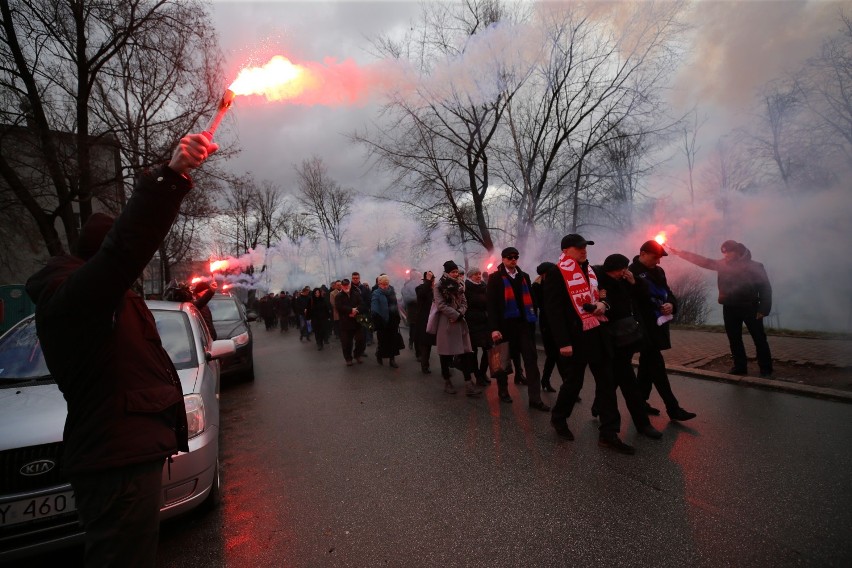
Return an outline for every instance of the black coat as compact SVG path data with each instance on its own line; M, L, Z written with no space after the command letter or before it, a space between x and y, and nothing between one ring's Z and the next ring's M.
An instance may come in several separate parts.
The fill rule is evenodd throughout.
M161 343L154 319L141 296L129 290L156 251L177 216L181 201L191 188L191 181L164 167L139 178L133 195L98 250L88 261L72 256L55 257L27 281L27 292L36 305L36 327L46 363L67 402L68 410L64 433L63 467L72 474L96 471L159 460L188 449L186 417L182 391L176 370Z
M506 274L505 266L501 263L496 271L489 276L486 290L487 298L487 309L490 331L500 331L505 336L509 325L532 324L525 319L522 303L522 282L526 283L532 297L531 281L529 275L518 268L516 277L510 280L520 313L520 317L508 319L504 318L505 308L505 294L502 276Z
M651 346L660 350L666 350L671 348L670 328L668 321L661 326L657 325L657 313L661 299L654 297L649 288L650 284L665 292L667 296L664 303L671 303L674 309L673 313L677 313L677 299L669 287L664 270L659 265L651 269L641 263L636 256L629 268L636 279L637 285L641 286L638 291L639 295L635 303L635 312L643 325L648 340Z
M363 305L358 288L351 286L348 294L342 290L335 296L335 306L339 315L339 324L342 330L356 330L360 324L356 321L355 317L350 316L353 308L358 309L360 314L364 314L369 316L369 311L363 312Z
M209 288L195 298L194 298L193 303L200 312L206 324L213 340L217 340L217 334L213 322L212 313L208 305L209 302L215 294L215 289Z
M467 302L467 311L465 315L471 339L472 346L484 349L490 349L493 345L487 310L487 287L485 283L476 284L469 280L465 282L465 294Z
M557 349L568 346L573 346L574 357L581 357L586 361L592 361L599 360L612 354L611 344L602 327L598 326L583 332L583 324L573 305L562 274L558 266L554 264L547 270L542 281L543 310L546 315L552 337ZM588 262L581 265L584 274L588 282Z
M433 303L434 295L433 280L424 280L421 284L416 287L418 318L415 325L415 343L422 344L428 343L434 345L435 342L434 337L429 335L426 330L429 317Z

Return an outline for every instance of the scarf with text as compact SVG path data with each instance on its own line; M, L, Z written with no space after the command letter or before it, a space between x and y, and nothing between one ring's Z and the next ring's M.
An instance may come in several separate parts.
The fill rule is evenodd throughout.
M582 305L599 301L598 283L597 278L590 264L588 268L588 283L580 265L573 259L563 253L557 263L563 278L574 309L582 322L583 330L587 331L599 326L601 321L607 321L606 316L598 316L584 310Z
M501 275L504 287L504 318L507 319L517 318L521 316L520 310L515 295L510 278L506 272L502 270ZM528 323L535 323L537 320L534 310L532 298L525 279L519 273L516 277L521 277L522 295L522 304L525 318Z

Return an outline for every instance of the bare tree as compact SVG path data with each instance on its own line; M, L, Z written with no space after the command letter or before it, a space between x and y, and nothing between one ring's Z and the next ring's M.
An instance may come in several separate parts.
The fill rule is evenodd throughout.
M209 34L193 32L207 23L191 15L206 13L201 2L169 0L43 0L0 0L0 87L0 122L24 128L35 135L30 149L16 148L15 154L30 151L44 173L44 180L34 180L21 174L6 143L0 156L0 176L34 221L50 255L63 253L64 243L54 225L59 219L65 242L73 246L77 239L79 223L92 213L92 199L104 192L104 181L97 171L102 164L96 150L105 143L118 144L116 136L125 126L116 124L120 116L101 104L104 94L119 95L122 80L135 85L142 79L150 80L139 93L154 94L157 80L169 84L166 71L184 71L183 77L192 75L198 61L188 56L199 41L211 46ZM135 127L148 127L148 149L138 148L129 152L144 156L143 163L130 163L130 167L147 165L157 156L167 155L175 138L166 143L153 135L155 123L174 108L185 109L185 124L191 123L192 117L210 107L210 97L197 88L182 98L163 91L157 99L137 101L145 119ZM167 40L181 37L183 44ZM214 61L203 69L215 68Z
M494 240L488 220L487 199L493 180L489 159L492 144L508 105L528 70L515 68L511 61L479 60L477 70L467 69L454 75L441 66L449 60L464 60L477 45L476 37L509 18L505 4L496 0L469 0L457 4L436 3L426 4L418 27L400 42L381 37L375 44L381 55L404 59L421 73L422 78L412 92L390 93L390 101L384 108L383 117L388 122L373 133L355 134L353 139L367 146L383 167L395 174L393 199L408 205L422 217L427 226L446 224L457 227L466 240L475 241L489 251L494 248ZM465 73L476 74L476 80L465 77Z
M676 61L673 44L682 28L678 20L682 7L680 3L646 4L631 9L623 22L590 13L586 7L570 4L550 5L539 11L535 25L542 30L544 56L508 108L508 133L501 155L501 177L513 192L513 206L517 207L516 229L518 241L523 244L537 224L551 217L554 210L571 209L570 228L578 230L581 205L594 203L588 194L595 186L587 184L592 162L608 155L594 156L602 144L610 143L609 158L615 158L615 145L629 143L627 120L636 136L655 129L661 106L659 94L666 76ZM634 144L633 153L647 145L649 138L645 136L643 144Z
M329 273L337 273L337 263L341 253L345 229L345 220L350 214L354 198L352 190L341 188L338 182L330 178L326 167L321 158L314 156L310 159L305 160L295 168L298 176L299 201L303 207L308 218L318 228L318 232L323 235L327 246L331 247L327 255Z

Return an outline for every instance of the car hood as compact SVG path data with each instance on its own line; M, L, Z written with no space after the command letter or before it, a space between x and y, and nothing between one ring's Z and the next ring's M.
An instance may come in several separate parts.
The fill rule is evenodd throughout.
M61 392L56 384L40 385L0 389L0 451L17 448L58 442L62 440L66 411L66 403Z
M11 449L58 442L62 441L67 409L66 402L56 383L50 384L0 389L0 451ZM198 392L199 369L195 367L178 371L183 393L188 394Z

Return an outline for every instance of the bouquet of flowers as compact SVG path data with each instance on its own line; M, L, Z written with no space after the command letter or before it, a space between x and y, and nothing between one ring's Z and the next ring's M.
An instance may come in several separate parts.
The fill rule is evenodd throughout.
M369 315L365 314L359 314L355 318L356 322L368 330L371 331L375 328L374 327L373 323Z

